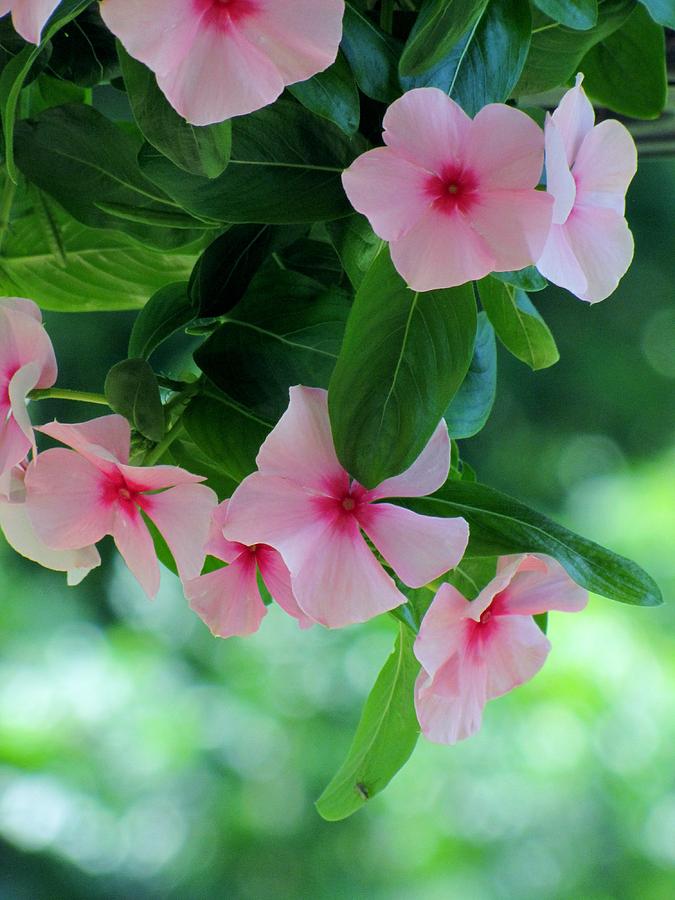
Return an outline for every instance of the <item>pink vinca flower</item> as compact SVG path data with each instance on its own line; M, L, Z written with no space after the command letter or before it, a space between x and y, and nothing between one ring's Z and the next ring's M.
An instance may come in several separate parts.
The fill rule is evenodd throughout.
M575 87L566 93L552 116L548 116L545 127L547 190L554 197L553 222L546 244L536 264L541 273L552 282L567 289L581 299L590 302L602 301L612 293L631 263L634 248L633 239L624 216L626 191L637 169L637 155L634 141L625 127L616 120L606 120L594 127L594 110L581 86L583 75L578 75Z
M43 326L40 310L32 301L19 298L0 298L0 476L23 461L34 443L33 429L26 408L26 398L31 389L52 387L57 376L57 364L51 342Z
M178 113L194 125L206 125L251 112L272 103L287 85L307 79L326 68L335 61L342 32L343 0L141 0L103 0L100 11L110 30L119 38L129 54L141 61L156 74L158 85Z
M416 684L415 699L418 718L423 732L433 742L451 744L470 736L480 728L483 709L487 701L504 694L533 677L543 665L550 650L550 644L531 616L552 610L574 612L583 609L587 602L587 593L573 582L559 564L549 557L536 555L501 557L498 564L497 575L472 602L467 601L457 589L446 583L441 586L424 618L414 647L415 653L423 667Z
M264 544L249 546L226 540L223 533L229 501L225 501L217 507L213 514L210 535L205 548L207 554L226 562L227 566L189 581L185 585L186 596L192 609L201 617L215 635L220 637L243 636L256 632L267 610L260 593L257 578L258 570L270 594L284 610L299 621L301 628L309 627L314 623L300 609L293 594L290 575L279 552Z
M95 544L106 535L112 535L118 550L148 596L153 597L159 588L160 573L152 537L140 511L150 518L164 538L173 555L182 580L194 578L200 573L205 558L204 545L208 535L211 513L217 502L215 494L200 482L204 479L174 466L137 467L128 465L130 446L130 426L122 416L110 415L75 425L54 422L41 427L41 431L74 449L52 449L41 453L28 468L25 481L27 492L26 507L36 533L47 546L56 550L73 550Z
M491 272L515 270L531 264L541 253L550 226L552 199L536 189L543 167L543 135L541 129L523 112L499 103L485 106L473 120L443 92L433 87L411 90L391 105L383 118L385 146L364 153L343 174L343 184L351 204L368 218L376 234L389 242L393 264L412 289L422 291L450 287L481 278Z
M293 592L301 610L312 619L332 628L360 622L401 605L406 599L372 553L363 536L363 530L403 582L412 587L420 587L457 565L468 542L468 525L462 518L448 519L423 516L395 505L375 502L387 497L416 497L429 494L442 485L448 475L450 446L445 422L441 423L417 461L406 471L369 491L350 478L337 459L330 427L326 390L297 386L290 389L290 406L263 444L257 458L258 471L244 480L231 498L224 529L225 538L248 545L263 543L279 551L291 574Z
M0 16L4 16L11 11L13 25L16 31L27 41L34 44L39 44L43 28L59 4L61 0L0 0Z

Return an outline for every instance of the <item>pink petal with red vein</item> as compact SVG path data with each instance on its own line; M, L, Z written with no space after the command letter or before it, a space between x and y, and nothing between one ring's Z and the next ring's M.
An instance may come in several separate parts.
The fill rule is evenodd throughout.
M441 420L424 449L412 465L402 473L387 479L366 494L369 500L391 497L421 497L432 493L441 487L446 481L450 466L450 440L445 420Z
M256 549L256 559L263 580L271 596L285 612L297 619L301 628L305 629L310 627L315 623L299 606L293 592L290 573L279 553L270 547L263 545L258 545Z
M157 594L160 584L160 572L153 540L139 510L131 504L116 506L114 522L111 531L117 548L131 572L140 584L147 596L151 599Z
M251 634L258 630L267 610L260 596L257 584L255 554L245 551L228 566L191 580L185 584L185 591L190 607L202 618L214 635L225 638L233 636L243 636Z
M95 465L101 465L107 471L111 471L111 467L104 464L111 462L127 464L130 450L131 430L128 421L120 415L107 415L76 424L68 424L55 421L45 424L37 429L80 453Z

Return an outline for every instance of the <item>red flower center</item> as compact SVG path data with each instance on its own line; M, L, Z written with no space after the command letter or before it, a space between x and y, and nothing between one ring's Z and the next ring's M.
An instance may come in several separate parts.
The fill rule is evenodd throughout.
M258 0L192 0L195 12L204 18L204 23L221 31L227 31L234 24L258 12L259 8Z
M452 214L456 211L464 213L468 212L477 200L478 180L472 171L456 163L450 163L445 166L440 175L434 175L429 177L425 188L427 195L433 199L435 207L445 213Z

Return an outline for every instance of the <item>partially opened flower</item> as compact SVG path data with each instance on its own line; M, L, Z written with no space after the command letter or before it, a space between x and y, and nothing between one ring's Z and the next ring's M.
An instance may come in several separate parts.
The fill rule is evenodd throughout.
M541 273L552 282L567 289L581 299L590 302L602 301L613 292L632 261L634 246L633 239L624 216L625 194L637 168L637 155L634 141L625 127L616 120L606 120L594 126L594 110L582 87L583 76L578 74L576 85L564 95L557 109L547 119L545 129L547 190L554 197L553 222L544 248L536 263Z
M267 610L261 596L257 578L258 570L270 594L287 613L299 620L301 627L310 627L313 623L298 606L292 591L290 574L279 553L272 548L263 544L248 546L227 540L222 536L229 500L217 506L213 514L210 536L205 548L207 554L226 562L227 566L188 581L185 585L185 592L191 608L195 610L215 635L222 637L243 636L257 631Z
M551 610L574 612L583 609L587 602L587 593L573 582L562 567L550 557L535 555L501 557L496 576L471 603L458 590L446 583L440 587L422 622L414 647L415 654L423 666L415 688L416 711L423 733L433 742L451 744L470 736L480 728L484 706L488 700L500 696L533 677L543 665L550 650L550 643L531 617Z
M47 546L56 550L73 550L95 544L109 533L129 568L151 598L159 588L160 573L153 540L141 512L149 517L162 535L172 553L182 581L196 577L201 571L205 556L204 545L208 536L211 513L217 502L214 492L198 483L204 479L175 466L134 467L128 465L130 446L130 428L123 416L111 415L75 425L52 422L39 430L74 449L51 449L39 454L28 468L25 481L27 492L26 507L36 533Z
M343 0L141 0L102 0L101 9L102 18L131 55L147 65L156 75L158 84L173 107L193 125L206 125L251 112L273 102L287 85L307 79L326 68L335 61L342 33Z
M330 428L326 390L297 386L290 389L290 406L263 444L257 458L258 471L244 480L230 500L224 530L225 538L248 545L263 543L279 551L291 574L293 592L300 608L312 619L332 628L363 621L398 606L407 600L376 559L362 534L362 530L404 583L418 588L454 567L462 557L468 541L468 526L463 518L448 519L423 516L395 505L376 502L387 497L416 497L429 494L442 485L448 475L450 446L445 422L441 423L417 461L406 472L388 479L370 491L351 479L337 459Z
M422 291L454 286L483 277L493 271L517 270L534 262L543 249L551 219L551 198L536 189L543 167L543 133L525 113L502 104L489 104L472 119L442 91L433 87L411 90L391 105L383 118L385 146L364 153L343 174L343 184L351 204L368 218L376 234L389 242L393 264L412 289Z
M15 29L26 41L39 45L43 28L59 4L61 0L0 0L0 17L12 12L12 22Z
M25 470L25 466L17 466L0 477L0 527L8 543L17 553L46 568L67 573L68 585L75 585L82 581L91 570L99 566L101 561L98 552L93 545L74 550L53 550L47 547L37 535L26 510Z
M23 461L34 443L33 429L26 408L26 398L31 389L52 387L57 376L57 365L51 341L43 326L40 310L32 301L19 298L0 298L0 476Z

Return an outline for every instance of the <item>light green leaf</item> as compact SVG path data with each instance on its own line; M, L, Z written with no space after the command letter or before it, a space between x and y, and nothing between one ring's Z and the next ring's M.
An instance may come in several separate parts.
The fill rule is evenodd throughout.
M355 214L326 224L326 228L330 239L354 288L358 289L382 244L381 240L373 231L367 219L359 214Z
M654 21L671 29L675 29L675 0L639 0L649 11Z

